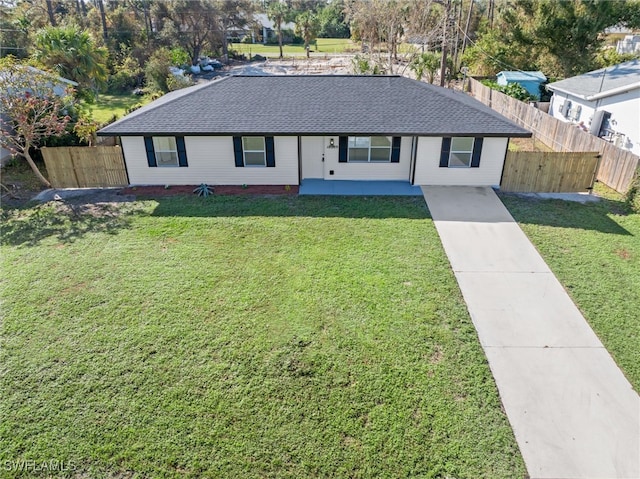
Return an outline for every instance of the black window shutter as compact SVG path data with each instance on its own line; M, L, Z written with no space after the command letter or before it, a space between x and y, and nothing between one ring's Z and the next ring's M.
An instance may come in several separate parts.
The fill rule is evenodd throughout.
M481 151L482 153L483 138L475 138L471 163L471 167L475 168L479 167L480 163Z
M274 137L267 136L269 137L265 137L266 160L266 167L275 167L275 156L274 141Z
M157 165L156 161L153 141L152 137L144 137L146 153L147 157L148 165L150 167L156 167Z
M176 139L177 151L178 155L179 167L186 167L188 166L186 153L186 149L184 137L178 136Z
M449 159L451 144L451 137L444 137L442 140L442 144L440 162L439 167L448 167Z
M235 167L244 167L243 153L242 144L242 138L238 136L234 136L233 139L234 150L235 162Z
M401 137L393 137L392 146L391 159L391 163L399 163L400 161L400 155Z
M341 163L345 163L347 162L348 150L348 137L342 136L340 137L339 138L339 162Z

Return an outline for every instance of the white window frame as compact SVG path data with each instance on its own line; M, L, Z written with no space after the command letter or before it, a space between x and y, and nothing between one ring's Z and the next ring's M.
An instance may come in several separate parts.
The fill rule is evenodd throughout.
M242 144L243 162L245 167L258 167L258 168L267 166L266 149L266 141L265 137L261 136L242 136ZM263 164L260 165L256 164L247 164L246 159L246 153L262 153L263 157ZM263 146L262 150L247 149L245 145L245 139L250 139L256 139L258 138L262 140L262 144Z
M347 140L347 162L354 163L390 163L392 154L393 146L393 137L386 137L389 141L389 146L372 146L372 137L356 136L349 136ZM351 160L351 149L364 149L364 147L353 147L349 146L353 139L354 144L359 138L364 138L368 139L367 156L367 160ZM384 149L388 149L388 156L386 160L371 160L371 154L372 150L382 150Z
M451 137L451 145L449 153L448 164L448 168L470 168L473 161L473 152L475 144L476 138L474 137ZM452 165L451 160L454 153L469 153L469 160L468 164L464 165ZM472 139L471 147L470 150L454 150L453 145L454 147L454 142L457 138L464 139Z
M163 136L159 137L155 136L152 138L154 149L154 154L156 162L156 167L179 167L179 158L176 137L170 136ZM158 139L163 139L166 138L173 140L173 144L175 145L175 149L168 150L159 148L159 144L155 141ZM170 164L168 163L160 163L158 153L171 153L173 158L176 162Z

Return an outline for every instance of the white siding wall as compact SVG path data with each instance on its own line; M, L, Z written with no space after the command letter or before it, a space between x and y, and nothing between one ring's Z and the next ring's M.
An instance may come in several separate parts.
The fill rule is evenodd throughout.
M621 146L625 149L632 151L635 155L640 155L640 89L636 89L626 93L605 98L602 99L598 109L607 111L612 114L611 119L617 123L611 127L614 131L626 134L627 142Z
M410 177L411 149L412 137L403 137L401 141L400 160L398 163L339 163L339 137L335 137L325 137L325 152L324 177L327 180L394 180L409 181ZM326 148L329 144L330 138L334 139L336 148L330 149Z
M555 92L552 98L549 112L552 116L565 122L570 121L561 114L561 106L568 100L572 102L572 106L580 105L582 109L579 118L572 123L583 121L585 125L589 127L596 108L611 113L611 120L616 122L612 129L627 136L627 141L622 148L632 151L635 155L640 155L640 88L628 92L604 98L598 101L589 101L561 92Z
M188 167L148 167L143 137L122 137L122 146L131 185L196 185L202 183L213 185L270 185L298 185L298 148L297 137L274 137L275 155L275 167L235 167L232 137L187 137L185 139Z
M442 137L419 137L416 156L416 166L414 184L419 185L445 185L468 186L499 186L501 178L504 160L508 142L508 138L484 138L479 168L449 168L439 167L442 142Z

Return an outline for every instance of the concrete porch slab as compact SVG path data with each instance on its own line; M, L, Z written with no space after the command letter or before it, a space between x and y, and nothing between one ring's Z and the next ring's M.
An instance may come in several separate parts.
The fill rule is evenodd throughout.
M362 181L340 180L306 179L301 182L299 189L299 195L328 195L351 196L422 196L422 191L420 187L411 185L408 181Z

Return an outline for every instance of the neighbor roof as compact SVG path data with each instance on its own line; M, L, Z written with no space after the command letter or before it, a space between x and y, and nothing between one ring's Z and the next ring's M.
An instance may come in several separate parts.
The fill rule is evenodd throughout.
M635 89L640 87L640 59L630 61L602 69L597 70L546 85L548 89L554 91L558 91L570 94L574 96L588 100L594 100Z
M529 137L530 133L466 94L398 76L304 76L293 75L289 76L232 76L170 93L136 111L99 131L99 135L116 136L162 135L320 135L328 134L407 135L437 136L450 135L462 136L469 135Z
M546 76L540 71L501 71L496 75L504 77L508 81L520 82L521 81L539 81L543 82L547 80Z

